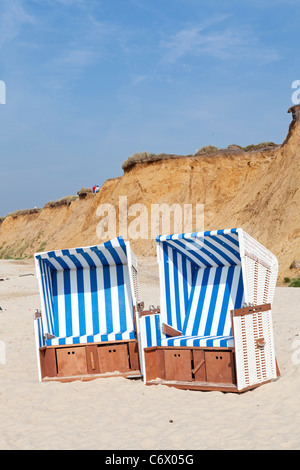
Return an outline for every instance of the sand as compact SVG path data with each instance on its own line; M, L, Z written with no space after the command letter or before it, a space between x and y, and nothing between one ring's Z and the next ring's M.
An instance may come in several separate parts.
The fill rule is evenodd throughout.
M147 387L139 380L127 380L123 378L103 378L88 382L57 383L38 383L33 321L34 310L41 307L33 261L7 261L1 260L0 265L0 291L0 340L6 344L6 363L0 366L0 450L46 449L171 450L225 449L300 449L300 288L277 287L273 307L273 313L276 353L282 377L277 381L240 395L217 392L198 392L178 390L162 386ZM139 264L141 296L147 304L159 305L158 275L156 261L150 258L140 258Z

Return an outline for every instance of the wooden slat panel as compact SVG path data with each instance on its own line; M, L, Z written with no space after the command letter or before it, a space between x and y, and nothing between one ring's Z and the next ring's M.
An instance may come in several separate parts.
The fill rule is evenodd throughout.
M194 369L193 373L196 381L206 381L206 372L205 355L204 350L193 350Z
M91 374L95 374L100 372L98 355L97 346L93 345L86 347L87 367L88 373Z
M249 314L252 314L261 311L266 311L271 310L271 304L263 304L263 305L247 307L242 308L233 310L231 311L233 315L233 316L238 317L236 316L241 316Z

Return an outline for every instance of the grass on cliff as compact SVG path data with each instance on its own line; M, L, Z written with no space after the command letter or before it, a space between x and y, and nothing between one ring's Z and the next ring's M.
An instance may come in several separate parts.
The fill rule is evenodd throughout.
M15 218L22 215L28 215L40 213L42 209L40 208L35 208L31 209L17 210L6 215L3 219L3 220L7 217L11 217Z
M208 155L217 153L219 151L218 147L212 146L213 145L209 145L201 148L196 152L196 155Z
M154 161L157 156L156 154L145 152L147 151L142 151L144 152L139 152L135 153L126 160L123 162L122 167L123 170L128 167L137 163L144 161Z
M244 147L243 146L243 150L246 151L258 150L263 149L267 147L275 147L278 145L272 142L263 142L261 143L256 145L252 145L254 144Z
M258 144L252 144L245 147L243 147L239 145L234 144L230 145L227 147L228 149L233 148L240 151L245 152L257 150L261 150L270 147L277 147L277 144L276 144L272 142L262 142ZM196 152L196 155L213 154L217 153L218 151L222 150L217 147L209 145L201 148Z
M292 280L290 284L289 283L289 287L300 287L300 276Z
M74 201L78 199L78 196L72 195L70 195L62 198L56 201L49 201L49 202L45 204L44 208L55 207L61 206L64 205L69 205Z
M284 280L285 284L288 284L288 287L300 287L300 276L298 276L298 277L291 280L289 277L285 277Z
M152 162L163 158L168 156L165 154L155 154L144 151L135 153L122 163L122 169L124 170L138 163L147 162ZM251 151L260 150L271 147L277 147L277 144L270 142L262 142L258 144L252 144L245 147L242 147L238 145L229 145L227 149L234 148L243 152L247 152ZM196 151L194 155L189 156L209 155L213 155L225 149L220 149L215 146L209 145L203 147ZM171 156L168 157L171 158Z

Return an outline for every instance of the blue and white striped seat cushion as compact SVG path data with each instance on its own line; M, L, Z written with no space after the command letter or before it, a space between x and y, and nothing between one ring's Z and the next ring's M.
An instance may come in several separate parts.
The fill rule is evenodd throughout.
M199 347L233 347L234 345L233 336L179 336L177 337L169 337L161 340L161 346L177 346L182 347L186 346Z
M142 341L145 347L159 346L198 347L234 347L233 337L229 335L227 336L223 335L209 336L186 336L166 337L161 330L160 317L159 313L154 315L148 315L141 318Z
M46 346L66 345L90 343L104 342L108 342L124 340L130 340L136 338L136 333L134 329L130 331L121 332L115 333L102 334L90 335L86 335L74 337L73 336L69 337L48 339L46 342Z

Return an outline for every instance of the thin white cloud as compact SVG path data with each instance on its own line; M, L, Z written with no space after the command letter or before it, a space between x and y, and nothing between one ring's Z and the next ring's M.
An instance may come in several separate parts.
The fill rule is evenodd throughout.
M217 59L224 60L233 59L237 60L244 59L255 59L263 63L271 62L280 59L279 54L275 51L262 44L259 40L257 34L250 30L239 30L231 28L225 28L211 31L210 25L194 25L180 30L168 39L162 42L160 46L163 54L163 62L171 64L187 57L198 57L206 55Z
M56 59L57 65L62 65L74 67L84 67L93 63L96 59L96 55L95 51L86 49L71 49L65 51L61 56Z
M88 0L88 2L85 0L32 0L34 3L42 5L43 4L47 3L50 5L60 5L58 4L65 6L78 6L83 7L85 8L87 4L91 4L93 0Z
M19 33L23 25L28 24L35 25L35 18L26 11L23 4L23 0L2 0L0 8L0 47L2 47L18 36Z
M134 75L132 82L135 87L137 85L146 79L147 77L147 75L136 75L135 77Z
M54 21L51 22L52 28L52 34L59 34L61 47L52 47L44 62L43 66L51 78L50 77L46 84L52 88L61 88L81 78L86 69L93 64L100 63L104 58L118 50L121 41L120 37L121 33L115 25L109 21L99 21L93 16L92 11L84 11L80 16L80 20L75 15L73 23L69 23L63 32L56 27ZM69 4L74 1L77 5L77 0L50 0L52 1ZM76 28L73 27L76 23Z

